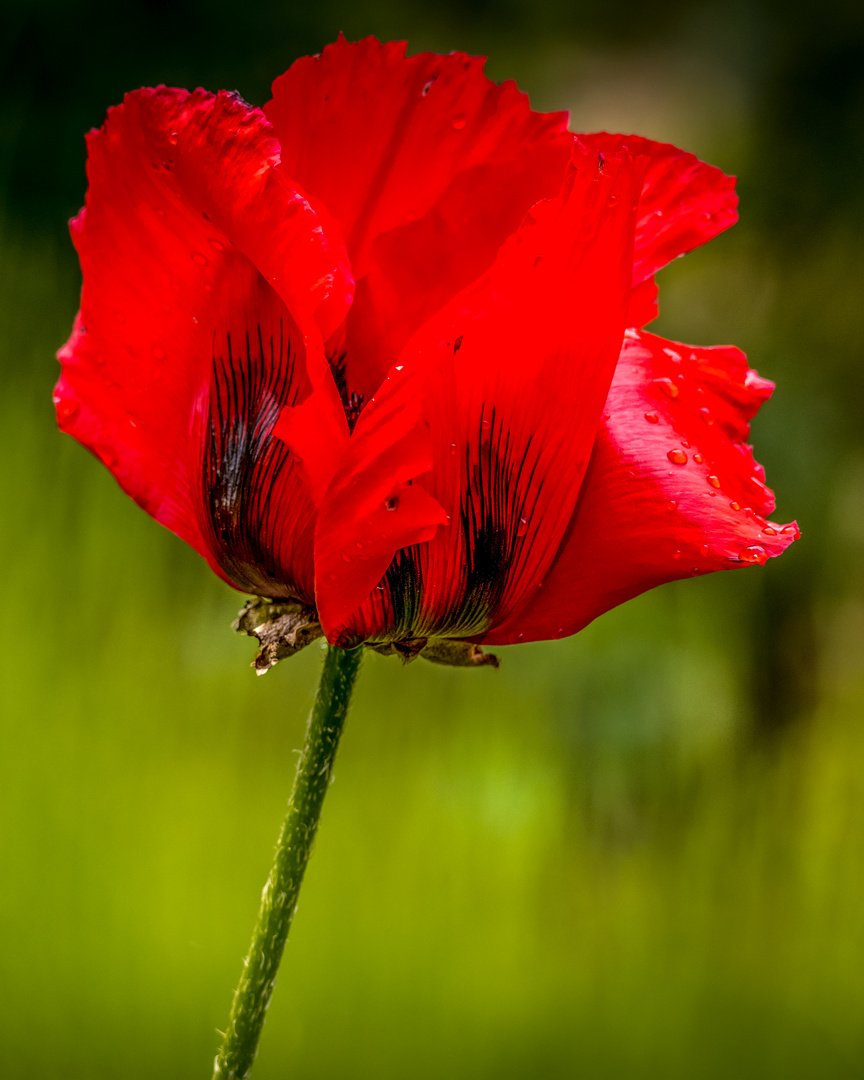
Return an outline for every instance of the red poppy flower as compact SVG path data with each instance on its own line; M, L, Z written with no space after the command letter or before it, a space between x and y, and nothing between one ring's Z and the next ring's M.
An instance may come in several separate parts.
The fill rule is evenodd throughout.
M503 643L573 634L601 612L657 584L697 573L763 562L788 546L798 530L765 521L774 501L747 443L748 422L771 391L735 348L690 348L641 330L656 313L655 271L735 222L734 180L673 147L630 136L568 134L566 114L535 114L513 84L494 85L482 74L482 61L459 54L404 57L404 45L341 41L298 63L274 83L273 100L260 111L233 94L159 88L131 93L88 138L89 196L72 229L84 276L81 310L62 360L56 399L60 424L101 458L132 498L198 550L225 580L244 591L314 607L329 641L345 646L445 639Z

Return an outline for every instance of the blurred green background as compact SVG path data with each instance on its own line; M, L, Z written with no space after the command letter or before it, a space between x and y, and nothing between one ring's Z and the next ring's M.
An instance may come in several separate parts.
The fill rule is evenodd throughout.
M0 39L0 490L4 616L0 625L0 1076L37 1079L206 1078L257 910L321 658L316 648L259 680L248 667L253 647L228 628L243 599L216 580L193 552L138 511L91 456L55 430L49 396L81 284L65 222L84 200L84 134L127 89L154 83L236 89L257 104L293 59L344 33L408 38L410 50L487 52L493 78L516 77L538 108L571 108L574 130L632 130L681 144L740 177L742 224L661 275L661 333L699 344L736 342L779 388L753 430L783 521L798 517L804 537L771 566L670 585L608 614L573 640L503 649L501 671L462 672L368 657L254 1074L256 1078L573 1078L592 1080L864 1078L864 440L864 259L864 7L827 1L799 6L768 0L723 3L533 0L320 0L316 3L210 0L5 0Z

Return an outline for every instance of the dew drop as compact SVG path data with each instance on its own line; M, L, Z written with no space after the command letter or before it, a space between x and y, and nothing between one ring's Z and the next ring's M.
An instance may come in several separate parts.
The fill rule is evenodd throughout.
M702 464L704 462L704 458L702 454L697 452L694 456L694 462L698 464Z
M424 85L421 92L421 96L424 97L428 94L432 87L437 77L438 76L433 76L433 78L429 79Z
M362 550L364 546L362 542L363 541L358 540L356 541L355 542L355 546L358 550Z
M699 412L706 424L709 426L713 425L714 420L710 412L711 411L703 407L699 409Z
M177 146L179 139L179 135L177 131L172 131L169 135L168 139L169 143L173 146Z
M709 555L710 549L709 545L703 544L700 548L700 553L703 557L707 557Z
M666 502L665 506L666 510L671 512L676 510L678 506L677 501L671 500Z
M208 261L207 257L201 253L197 251L192 251L191 256L192 260L197 264L202 266L207 265Z
M730 504L731 509L735 511L739 511L740 509L740 505L737 501L732 501Z
M225 249L223 244L217 239L211 238L208 242L211 247L215 250L222 253Z
M667 452L667 457L672 464L681 465L686 464L688 459L687 454L682 450L677 448Z
M516 533L517 537L521 537L525 535L529 526L527 520L524 516L520 518L519 523L517 527Z
M720 486L720 481L717 476L712 474L707 477L707 481L713 488L718 489Z
M739 553L739 559L743 562L753 564L757 563L762 564L767 560L768 554L762 546L758 545L752 545L742 549Z
M352 560L351 556L347 552L343 550L341 554L342 561L349 564Z
M782 528L781 532L785 534L797 534L798 530L796 526L790 523Z
M770 526L766 526L763 530L764 534L771 536L777 535L777 530Z
M66 399L57 403L56 409L58 417L62 420L66 420L70 419L77 413L79 408L78 403L70 399Z
M685 449L689 449L691 447L691 443L690 442L686 440L682 440L682 445Z
M450 455L455 456L457 452L456 442L451 442L450 447Z
M165 351L163 347L157 343L152 346L151 353L153 358L160 361L164 359L165 355Z
M646 412L644 415L647 421L652 424L657 424L659 421L659 415L655 412Z
M679 388L671 379L664 377L653 380L660 390L667 396L672 399L677 398L679 394Z
M452 119L451 123L454 130L459 131L463 130L466 126L467 122L467 116L461 113L455 115Z
M702 572L699 567L692 567L690 571L691 576L697 576Z
M667 348L663 348L662 352L671 359L676 362L680 362L681 358L679 353L673 349Z
M676 550L673 554L673 559L678 560L680 560L682 554L680 550Z

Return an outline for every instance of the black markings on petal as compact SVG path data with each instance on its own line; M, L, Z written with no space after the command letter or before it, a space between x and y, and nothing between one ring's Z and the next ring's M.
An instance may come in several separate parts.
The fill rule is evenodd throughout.
M343 352L336 356L327 358L342 402L349 428L352 433L358 419L364 403L364 395L359 393L350 391L347 380L346 367L347 353Z
M202 462L202 493L206 522L218 561L228 576L240 587L272 598L290 596L293 591L277 558L281 512L291 509L277 505L278 482L293 465L290 452L282 441L271 437L272 429L283 407L296 403L295 355L280 323L279 339L263 339L260 327L238 344L229 333L222 342L214 339L213 372Z
M475 437L465 447L462 495L459 517L449 528L461 530L458 577L447 587L448 605L445 610L423 613L425 552L423 546L404 549L396 554L373 600L381 604L389 639L435 636L450 638L470 638L486 631L498 611L508 589L523 567L534 530L532 524L544 480L537 477L538 457L529 438L523 447L515 448L509 427L505 428L493 407L488 416L484 407Z
M484 405L477 439L466 447L467 483L463 489L460 516L465 555L465 568L460 598L455 598L450 619L457 632L454 636L471 636L487 629L501 602L524 552L525 543L543 485L542 478L535 483L537 461L530 436L521 451L514 448L509 427L505 429L493 407L488 416Z

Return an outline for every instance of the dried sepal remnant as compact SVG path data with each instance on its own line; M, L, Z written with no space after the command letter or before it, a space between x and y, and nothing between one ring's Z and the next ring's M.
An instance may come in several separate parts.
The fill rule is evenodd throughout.
M486 653L478 644L456 639L429 638L420 638L411 640L383 643L369 643L368 647L382 655L397 655L406 663L420 657L433 663L445 666L466 667L499 666L498 656Z
M258 597L248 601L232 625L235 630L257 639L260 647L252 665L258 675L263 675L278 662L295 654L322 636L322 630L313 608L298 602L275 602Z
M447 666L464 667L479 667L488 666L499 668L499 658L494 654L486 653L479 644L464 641L445 639L435 639L430 641L420 654L423 658L433 663Z

